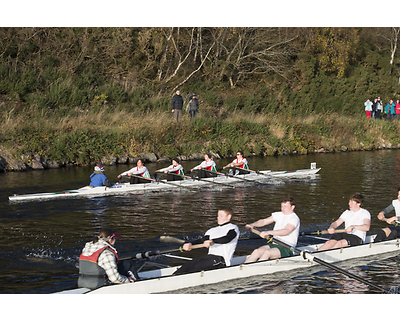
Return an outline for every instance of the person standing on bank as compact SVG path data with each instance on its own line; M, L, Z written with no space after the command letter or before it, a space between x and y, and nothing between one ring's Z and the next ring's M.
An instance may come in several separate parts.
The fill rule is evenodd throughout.
M192 245L203 243L204 247L209 249L207 256L196 257L185 263L173 273L176 275L193 272L203 271L221 268L231 265L231 261L238 242L239 234L239 228L230 222L233 214L232 208L225 207L218 210L217 220L218 226L208 230L202 238L190 243L185 243L182 248L183 250L187 251L191 250Z
M93 187L98 187L103 186L110 187L113 185L112 184L107 178L104 173L104 168L102 164L100 163L94 167L94 171L90 176L90 186Z
M375 119L380 119L381 114L383 110L383 104L380 97L378 97L377 100L376 104L376 108Z
M367 232L370 228L371 218L370 212L362 208L364 197L359 193L355 193L350 197L348 205L349 205L349 209L344 211L340 217L329 226L328 232L333 235L330 240L324 243L317 251L322 251L332 249L342 248L361 244L365 241ZM347 233L339 233L335 234L335 229L339 227L344 222Z
M103 228L99 231L99 235L86 244L79 258L79 272L78 287L93 289L109 284L119 284L133 282L139 278L130 260L124 260L120 264L117 252L114 246L117 238L121 236L108 228ZM121 274L123 268L128 276Z
M172 113L174 113L174 117L176 124L178 124L182 114L183 103L183 99L181 95L180 94L180 90L177 90L175 95L173 97L171 102L172 106Z
M189 105L189 110L191 118L192 119L193 119L197 116L197 112L199 107L199 103L196 95L194 94L193 94L190 100Z

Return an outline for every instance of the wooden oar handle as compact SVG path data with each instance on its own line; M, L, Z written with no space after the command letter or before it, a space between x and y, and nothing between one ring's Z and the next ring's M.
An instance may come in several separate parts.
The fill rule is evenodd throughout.
M400 222L398 221L393 221L389 224L394 224L396 227L400 225ZM388 219L386 218L384 218L381 220L387 222Z

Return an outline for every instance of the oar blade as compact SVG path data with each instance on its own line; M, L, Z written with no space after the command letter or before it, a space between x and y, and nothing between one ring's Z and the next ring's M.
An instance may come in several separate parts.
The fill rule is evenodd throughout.
M168 236L160 236L159 240L162 242L173 243L178 243L182 244L186 242L185 241L177 238L176 237Z

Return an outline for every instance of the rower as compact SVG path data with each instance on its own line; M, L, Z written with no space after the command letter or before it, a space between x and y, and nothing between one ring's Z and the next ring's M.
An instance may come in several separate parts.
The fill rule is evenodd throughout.
M229 170L229 174L234 175L245 174L249 172L244 170L239 170L242 169L240 168L249 170L249 167L248 162L246 158L244 158L244 155L242 151L238 151L236 156L238 157L229 164L223 167L223 169L230 167L236 169L231 169Z
M328 232L333 235L330 240L324 243L317 251L322 251L332 249L343 248L349 246L359 245L365 242L367 232L370 228L371 218L370 212L362 207L363 203L363 196L359 193L354 193L349 200L349 210L345 210L339 218L330 225ZM347 233L335 233L335 229L339 227L344 222Z
M176 275L193 272L196 272L221 268L231 265L231 259L236 248L239 236L239 231L238 227L230 222L233 214L232 208L226 207L218 210L217 220L218 226L208 230L202 238L190 243L185 243L182 247L183 250L190 251L192 246L193 245L202 243L205 247L209 249L207 255L193 258L192 260L185 263L173 273Z
M191 172L195 170L199 170L198 175L199 178L203 178L214 177L218 176L216 175L218 174L213 172L217 172L216 165L211 154L207 152L204 156L204 161L190 170Z
M181 176L185 175L184 169L182 165L180 164L179 163L177 158L173 158L172 160L172 164L169 166L168 167L156 170L154 175L157 180L157 172L163 172L167 174L167 181L171 181L182 180L185 178L181 177L180 177L176 175L181 175ZM173 174L168 174L171 173Z
M270 217L256 221L257 222L245 225L246 229L252 229L255 227L262 227L271 224L275 222L273 230L263 231L260 233L260 237L273 236L277 239L292 247L296 247L298 238L300 226L300 220L294 211L296 204L295 199L290 196L281 199L281 212L273 212ZM269 243L253 251L250 256L246 259L245 263L248 263L292 256L294 252L278 244Z
M104 173L104 168L102 164L100 163L99 163L94 167L94 171L90 176L90 180L91 178L90 185L92 187L98 187L103 186L110 187L113 185L112 184L107 178Z
M147 183L148 183L152 182L149 171L148 170L144 165L144 161L142 159L138 159L137 162L137 166L132 168L129 170L124 172L117 176L119 179L123 176L127 176L126 175L130 177L130 184ZM138 178L138 176L142 177L144 178Z
M373 242L379 242L385 240L391 240L400 237L400 230L396 222L400 220L400 187L397 190L397 199L394 199L391 204L381 211L377 216L379 220L386 221L389 225L395 223L396 223L396 227L390 227L384 228L378 231L376 236ZM387 219L386 220L385 215L395 210L395 216Z
M102 228L99 232L98 236L94 238L92 242L87 242L79 259L79 273L78 286L91 289L95 289L104 285L112 283L117 284L133 282L139 278L131 260L130 261L126 260L119 262L117 251L114 247L117 238L121 237L120 235L108 228Z

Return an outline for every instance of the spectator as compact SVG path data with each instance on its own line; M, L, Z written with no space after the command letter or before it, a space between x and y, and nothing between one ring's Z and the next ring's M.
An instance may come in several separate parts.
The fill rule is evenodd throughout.
M395 104L391 98L390 100L385 107L385 112L387 115L386 119L387 121L391 121L392 120L395 113Z
M367 118L371 118L371 113L373 109L372 108L373 103L369 100L371 99L366 99L368 100L364 103L365 107L365 111L367 116Z
M380 97L377 98L376 108L375 119L380 119L381 114L383 110L383 105Z
M397 119L400 113L400 100L396 100L395 107L395 114L394 119Z
M172 106L172 112L174 113L174 117L176 124L178 124L181 117L183 104L183 99L181 95L180 94L180 90L177 90L175 95L173 97L171 102Z
M191 119L194 119L196 117L198 108L199 108L199 103L196 95L194 94L193 94L189 102L189 108Z

